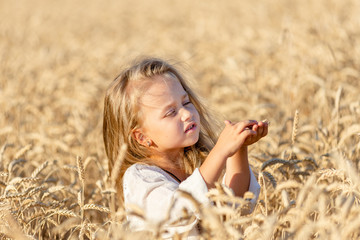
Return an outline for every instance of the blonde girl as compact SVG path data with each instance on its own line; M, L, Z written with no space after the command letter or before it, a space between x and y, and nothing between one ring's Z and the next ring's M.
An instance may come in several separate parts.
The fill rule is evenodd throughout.
M178 70L172 65L160 59L149 58L141 60L125 70L111 83L106 92L104 107L103 132L106 153L109 160L109 170L111 171L122 147L126 144L127 148L117 183L119 198L124 200L125 206L129 204L136 204L144 210L146 220L133 216L128 217L131 228L136 230L149 229L149 225L158 223L166 220L165 225L179 220L183 213L183 209L196 214L195 209L187 199L181 197L178 190L186 191L202 204L209 204L206 194L214 185L224 169L223 183L232 189L237 196L241 196L247 191L252 191L257 198L260 188L248 164L247 146L256 142L267 134L268 128L267 123L250 120L234 123L225 120L225 126L217 139L211 123L211 119L206 110ZM191 231L189 236L194 236L198 233L195 227L198 222L198 217L194 222L184 227L169 228L167 237L176 232Z

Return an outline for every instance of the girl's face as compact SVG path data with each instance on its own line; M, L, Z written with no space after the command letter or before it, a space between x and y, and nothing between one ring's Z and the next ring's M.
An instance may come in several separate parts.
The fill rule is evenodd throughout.
M183 88L179 81L175 78L165 75L159 75L154 78L152 82L143 95L140 100L142 116L143 115L141 131L146 140L151 140L151 147L157 151L162 153L178 151L194 144L198 141L200 129L200 120L199 113L189 99L188 95Z

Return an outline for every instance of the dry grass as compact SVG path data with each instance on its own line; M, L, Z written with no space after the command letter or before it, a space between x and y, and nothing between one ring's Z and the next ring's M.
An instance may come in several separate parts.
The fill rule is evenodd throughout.
M123 207L116 204L114 183L108 174L101 133L102 117L102 100L105 88L116 75L124 63L140 54L172 58L187 63L185 67L212 108L228 119L267 119L272 123L269 135L250 149L250 159L262 187L259 203L252 214L244 216L247 201L232 196L230 192L220 186L209 193L216 206L210 209L197 206L202 219L203 239L360 239L360 140L360 3L355 0L334 1L285 0L267 1L160 1L88 1L0 0L0 147L0 239L157 239L165 230L163 225L153 226L153 233L147 232L132 233L128 231ZM143 217L142 210L133 205L131 213ZM193 219L185 212L183 225Z

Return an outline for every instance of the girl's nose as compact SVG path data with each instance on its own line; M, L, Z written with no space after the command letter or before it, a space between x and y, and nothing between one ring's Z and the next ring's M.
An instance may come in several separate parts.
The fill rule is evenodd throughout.
M189 109L183 108L181 110L181 120L184 122L188 121L191 117L192 119L192 115L191 111L187 110Z

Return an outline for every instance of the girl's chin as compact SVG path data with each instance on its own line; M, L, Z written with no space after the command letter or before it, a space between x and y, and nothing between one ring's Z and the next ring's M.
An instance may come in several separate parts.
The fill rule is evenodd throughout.
M194 145L198 142L199 138L196 139L193 140L195 141L193 141L186 145L189 145L185 147L190 147Z

